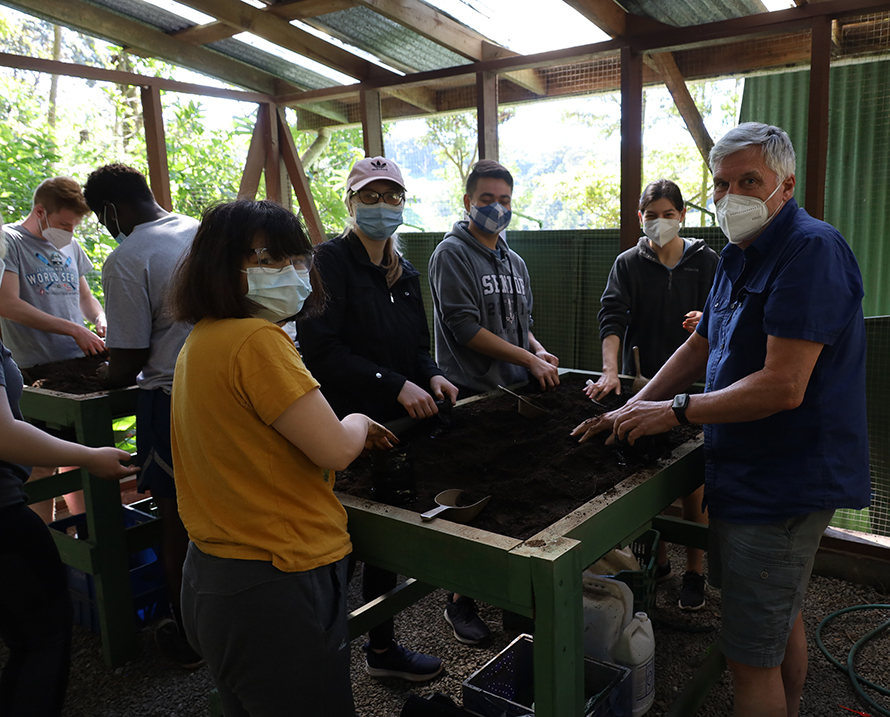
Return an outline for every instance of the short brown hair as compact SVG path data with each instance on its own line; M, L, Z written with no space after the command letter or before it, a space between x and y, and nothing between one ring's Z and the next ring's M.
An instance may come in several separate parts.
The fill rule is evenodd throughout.
M663 179L660 179L648 184L640 198L639 205L639 211L643 212L649 204L659 199L664 198L668 199L678 212L682 212L685 206L681 191L678 185L671 180Z
M475 190L479 178L486 177L505 180L512 191L513 190L514 182L512 175L503 165L493 160L487 159L483 159L476 163L473 167L467 179L466 188L466 194L472 196Z
M196 323L202 319L249 318L261 307L243 294L241 272L245 258L253 254L252 243L256 233L263 232L265 245L272 258L276 260L312 252L312 245L297 215L272 201L240 200L214 206L205 211L193 242L183 262L177 270L171 283L170 298L174 318L190 323ZM312 291L298 317L302 319L319 313L325 302L325 292L317 269L313 266L310 272Z
M44 180L36 189L33 198L33 205L42 205L48 214L56 213L64 209L72 211L80 217L85 217L91 210L85 200L80 186L72 177L60 176Z

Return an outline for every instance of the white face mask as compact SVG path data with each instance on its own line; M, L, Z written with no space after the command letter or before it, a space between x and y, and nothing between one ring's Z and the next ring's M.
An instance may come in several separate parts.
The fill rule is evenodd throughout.
M298 314L312 291L309 271L298 271L292 266L287 266L277 271L271 271L258 267L250 267L242 271L247 274L248 282L247 297L263 307L254 314L257 318L263 318L275 323L285 321Z
M765 201L753 196L726 193L715 205L718 224L731 243L738 244L758 235L781 209L785 204L784 200L772 215L768 215L767 203L782 186L781 181Z
M38 217L38 228L41 232L43 238L52 244L56 249L60 250L72 242L73 236L73 232L67 231L62 229L49 226L47 214L46 218L47 226L46 228L41 227L40 220Z
M643 229L644 233L651 242L661 247L665 246L669 242L679 234L680 223L677 219L663 218L658 218L643 221Z

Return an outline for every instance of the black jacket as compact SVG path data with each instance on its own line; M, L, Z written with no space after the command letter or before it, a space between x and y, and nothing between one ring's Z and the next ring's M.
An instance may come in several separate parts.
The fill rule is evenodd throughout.
M702 240L693 240L674 269L669 271L660 261L643 236L636 246L620 254L613 265L601 301L602 307L598 315L601 340L612 334L622 339L623 374L635 375L632 346L640 346L641 374L651 379L689 335L682 325L686 313L693 310L702 311L711 288L719 258Z
M363 413L378 421L389 421L409 415L396 399L407 379L428 391L430 379L437 375L444 375L430 355L430 336L420 288L419 273L407 260L401 258L402 274L391 289L387 287L384 268L372 264L359 238L353 232L324 243L319 249L315 260L329 296L323 316L298 322L298 340L305 364L321 385L321 390L339 417L355 412Z

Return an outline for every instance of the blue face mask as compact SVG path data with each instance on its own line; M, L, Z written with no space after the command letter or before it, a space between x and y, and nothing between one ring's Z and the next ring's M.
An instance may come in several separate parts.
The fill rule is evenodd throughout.
M287 266L277 271L271 272L262 268L250 267L241 271L247 274L248 284L247 297L262 306L253 316L266 319L274 323L285 321L298 314L312 291L310 276L308 271L298 271L292 266Z
M510 223L512 216L512 212L499 203L493 201L493 203L481 206L471 205L469 211L469 218L480 230L487 234L500 234Z
M401 226L403 217L403 206L394 206L379 202L377 204L369 205L359 203L355 205L355 224L369 238L376 241L384 241L393 235L397 229Z
M114 212L114 219L119 231L117 235L114 238L117 244L119 245L128 237L120 230L120 226L118 221L116 208L112 203L111 205ZM107 223L108 218L107 215L107 205L106 205L103 212L103 225L108 226Z

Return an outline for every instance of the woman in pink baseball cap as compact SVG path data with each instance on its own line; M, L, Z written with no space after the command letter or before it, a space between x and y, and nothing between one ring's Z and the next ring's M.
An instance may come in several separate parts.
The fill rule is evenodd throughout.
M446 379L430 354L430 335L420 287L419 273L398 251L396 231L402 223L407 189L398 164L384 156L358 160L347 177L345 201L352 221L343 234L319 246L315 260L329 296L323 315L301 323L298 338L303 357L337 415L360 411L382 423L409 416L422 421L456 402L458 389ZM398 677L412 681L430 680L442 671L441 659L410 650L395 642L392 619L370 630L366 650L368 674L379 677ZM365 564L363 571L363 598L369 602L396 586L396 574ZM378 495L382 502L407 505L415 498L409 489Z

